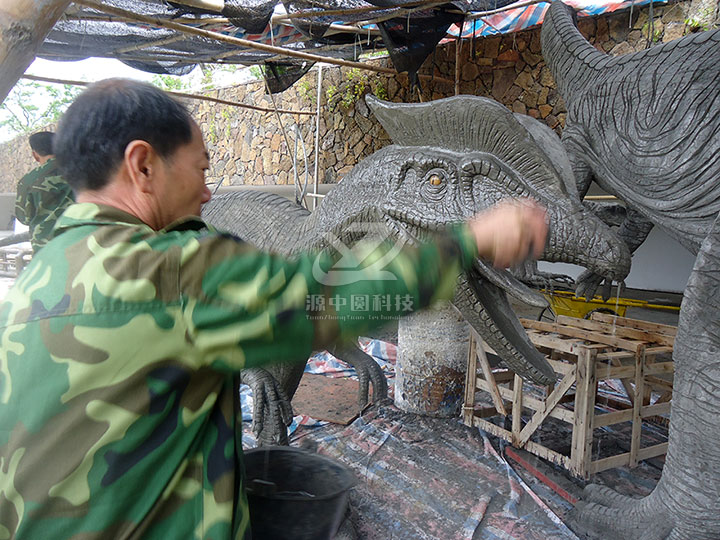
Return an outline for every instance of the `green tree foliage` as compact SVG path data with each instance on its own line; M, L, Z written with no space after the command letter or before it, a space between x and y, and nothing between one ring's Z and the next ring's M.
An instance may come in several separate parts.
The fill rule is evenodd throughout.
M4 128L17 135L28 133L48 124L56 122L69 105L82 90L80 87L68 85L44 84L32 81L20 80L0 106L0 128Z
M190 89L190 84L187 80L177 76L169 75L155 75L150 82L162 90L182 92Z

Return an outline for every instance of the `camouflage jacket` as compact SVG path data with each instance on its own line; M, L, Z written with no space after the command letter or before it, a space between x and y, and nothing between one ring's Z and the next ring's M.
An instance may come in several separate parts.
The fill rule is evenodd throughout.
M380 270L372 265L393 246L381 245L370 251L353 283L322 284L335 261L329 253L305 254L291 260L261 252L235 238L209 230L198 218L183 219L159 233L119 209L81 202L70 207L59 220L53 238L22 273L0 308L0 538L81 539L137 538L167 540L243 538L248 530L248 511L243 485L240 415L236 415L235 375L242 368L277 361L305 361L313 350L341 335L353 337L388 318L452 295L457 274L477 255L468 229L459 226L433 244L403 249ZM348 300L355 296L384 297L382 318ZM321 307L310 299L329 298Z
M59 174L55 160L51 158L44 164L25 175L19 182L16 191L15 216L22 223L29 226L32 247L35 253L49 241L53 228L57 220L67 207L74 202L74 193L68 184Z

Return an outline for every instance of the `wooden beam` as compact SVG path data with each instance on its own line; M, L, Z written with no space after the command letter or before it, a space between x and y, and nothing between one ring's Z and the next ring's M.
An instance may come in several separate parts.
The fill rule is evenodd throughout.
M224 9L225 5L224 0L173 0L176 4L180 4L191 7L205 10L210 11L214 11L220 13Z
M2 102L21 76L32 62L43 41L69 4L71 0L3 0L0 4L0 102Z
M549 416L552 411L558 404L560 400L576 381L576 374L574 370L567 374L546 399L545 403L546 409L543 411L536 411L532 418L525 426L519 434L518 443L520 447L524 446L529 440L532 435L540 426L543 421Z
M176 23L168 20L145 16L90 0L74 0L74 3L106 13L145 23L150 25L173 30L190 35L194 35L240 47L268 52L286 57L292 57L315 62L319 62L369 71L394 75L400 75L395 69L376 66L370 64L350 61L308 53L234 37L211 31ZM453 85L454 81L448 79L426 75L418 75L422 78Z

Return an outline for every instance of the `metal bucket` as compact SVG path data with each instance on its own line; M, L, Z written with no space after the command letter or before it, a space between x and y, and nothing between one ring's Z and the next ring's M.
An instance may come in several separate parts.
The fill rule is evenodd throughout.
M349 490L357 482L353 472L346 466L332 459L295 448L285 447L263 447L243 452L246 472L246 484L253 540L309 540L332 539L342 521L347 506Z

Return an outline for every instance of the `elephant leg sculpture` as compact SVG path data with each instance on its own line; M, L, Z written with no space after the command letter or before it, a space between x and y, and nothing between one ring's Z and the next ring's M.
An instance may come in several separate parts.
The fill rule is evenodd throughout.
M563 137L582 193L592 177L607 191L626 201L629 211L623 234L635 248L655 223L698 256L681 309L674 359L676 364L668 452L661 480L650 496L638 502L597 486L589 486L574 512L575 527L592 538L632 540L720 539L720 361L717 354L720 348L720 234L717 221L720 202L720 31L699 33L637 53L614 58L600 53L581 36L574 23L572 9L557 1L550 7L541 31L543 54L569 110ZM600 278L591 272L584 276L586 294Z
M491 100L473 96L460 96L423 104L392 104L369 97L368 103L395 143L362 160L324 199L312 214L295 204L280 197L260 192L238 192L220 195L206 205L203 212L208 222L264 249L292 256L302 250L320 249L338 245L351 246L360 239L385 239L400 244L417 242L452 223L462 221L506 197L531 197L547 208L551 227L543 255L544 260L581 264L598 274L622 280L629 269L629 254L624 244L571 193L550 159L526 129L505 107ZM532 305L547 306L545 299L505 272L477 259L472 271L460 279L455 305L508 367L530 380L544 385L555 381L555 373L531 343L509 305L507 293ZM357 348L347 348L337 353L339 357L367 370L361 385L360 404L366 402L367 381L371 379L377 398L387 393L379 366ZM304 366L269 366L270 371L289 398L294 394ZM279 393L258 388L260 396L273 396ZM255 385L267 385L267 378L255 377ZM276 425L283 417L282 411L271 415ZM256 410L268 410L259 403Z

